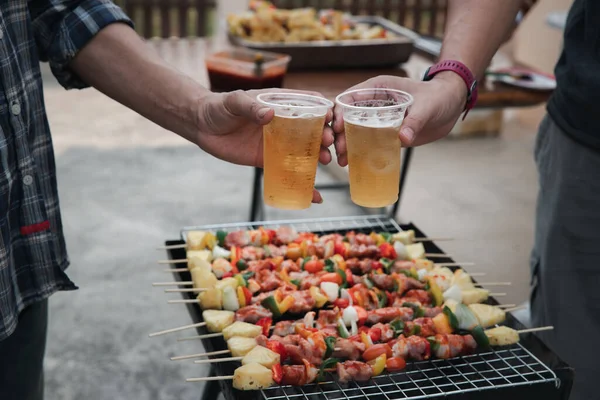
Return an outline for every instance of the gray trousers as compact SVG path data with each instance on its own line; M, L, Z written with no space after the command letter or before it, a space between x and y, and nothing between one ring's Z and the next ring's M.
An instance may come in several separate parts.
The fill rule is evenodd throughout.
M531 259L531 309L533 326L553 325L555 329L539 335L558 355L575 369L575 382L570 400L586 400L600 398L598 383L600 374L600 152L582 145L563 133L547 115L540 126L535 147L535 159L539 176L539 191L536 214L535 243Z
M16 331L6 339L0 342L0 400L42 400L44 396L44 386L43 363L46 342L48 307L48 301L44 300L28 307L21 312L18 325Z

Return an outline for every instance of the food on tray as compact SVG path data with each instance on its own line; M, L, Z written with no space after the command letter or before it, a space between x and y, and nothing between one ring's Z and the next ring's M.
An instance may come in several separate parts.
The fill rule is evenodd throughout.
M227 19L229 31L232 35L251 41L267 43L272 42L284 42L288 43L297 42L351 40L363 40L384 39L395 37L395 34L379 26L371 26L367 24L357 23L353 21L350 15L334 10L323 10L319 12L315 8L277 9L268 2L261 2L251 6L251 10L245 13L229 15Z

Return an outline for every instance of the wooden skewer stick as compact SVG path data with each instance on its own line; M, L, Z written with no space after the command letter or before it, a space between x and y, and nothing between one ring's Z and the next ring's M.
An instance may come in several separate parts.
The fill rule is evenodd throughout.
M174 300L168 300L167 304L187 304L198 303L198 300L194 299L176 299Z
M176 332L187 329L199 327L202 327L206 325L206 322L200 322L202 323L197 323L184 326L165 330L162 331L149 334L149 337L153 337L170 333Z
M174 245L164 246L160 246L155 249L159 250L163 250L180 249L185 249L189 246L188 245L184 243L185 244Z
M469 266L473 266L476 264L473 262L455 262L453 263L435 263L434 266L437 267L454 267Z
M156 282L151 285L155 286L191 286L193 285L193 281L180 281L178 282Z
M164 260L158 260L157 263L160 264L168 264L183 263L187 263L189 259L185 258L183 259Z
M421 237L419 238L414 238L414 242L436 241L451 241L456 240L453 238L447 238L449 237L443 238L444 237L436 238Z
M230 376L216 376L208 377L190 378L186 379L186 382L201 382L205 381L224 380L233 380L234 376L232 375L228 375Z
M452 256L453 255L441 253L425 253L424 256L426 258L451 258Z
M171 357L170 359L174 361L188 359L202 357L206 356L219 355L226 354L230 353L230 350L218 350L220 351L216 351L204 353L194 354L181 356Z
M548 326L544 327L531 328L527 329L519 330L516 332L520 334L526 333L529 333L541 331L553 330L555 328L552 326Z
M512 305L514 307L505 308L504 311L507 312L511 312L516 311L518 310L527 308L527 306L526 305L522 305L518 306Z
M202 292L208 290L204 288L187 288L185 289L165 289L164 291L167 293L188 293L186 292L197 293Z
M236 361L240 361L244 358L242 357L226 357L222 358L210 359L199 360L195 360L194 363L197 364L215 363L222 362Z
M480 277L488 275L484 272L473 272L468 274L472 277Z
M201 335L190 337L176 339L179 341L185 341L192 340L205 339L222 336L224 334L221 332L217 333L214 333Z
M497 297L506 296L506 293L489 293L489 296L492 297Z
M176 268L174 269L167 269L163 270L163 272L167 272L171 273L178 272L185 272L190 270L187 268Z

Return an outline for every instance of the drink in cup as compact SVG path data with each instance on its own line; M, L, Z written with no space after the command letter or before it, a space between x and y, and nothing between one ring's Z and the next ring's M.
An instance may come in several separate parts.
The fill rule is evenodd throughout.
M336 99L336 103L343 108L344 127L347 145L351 201L360 206L375 208L384 207L395 203L398 198L400 171L401 143L398 135L406 110L413 100L410 94L397 90L381 88L377 89L357 89L340 94Z
M296 210L309 208L311 204L323 130L327 112L333 107L333 103L326 99L315 96L292 93L265 93L257 96L258 101L264 106L274 109L275 115L272 121L263 127L264 155L264 202L268 205L281 209Z

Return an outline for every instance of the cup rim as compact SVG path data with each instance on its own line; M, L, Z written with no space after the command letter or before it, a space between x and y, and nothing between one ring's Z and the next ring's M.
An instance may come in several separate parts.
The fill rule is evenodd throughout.
M375 110L390 110L402 108L407 108L413 104L414 100L413 96L409 93L401 90L396 89L379 87L380 88L363 88L346 91L336 96L335 102L340 105L346 108L360 110L364 109ZM401 94L407 96L408 99L402 103L389 106L373 107L356 106L354 105L348 104L340 100L341 97L352 93L371 91L379 91L384 90L389 91Z
M262 104L267 106L280 108L281 107L286 107L298 109L310 109L321 108L325 107L328 109L334 108L334 103L330 100L323 97L305 94L289 92L268 92L257 95L257 100ZM276 95L291 96L298 97L306 99L316 99L325 103L321 105L309 105L305 106L287 105L279 104L267 101L262 98L262 96L267 96L270 95Z

